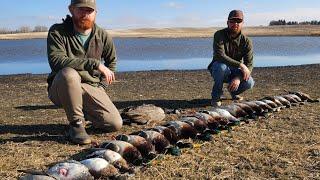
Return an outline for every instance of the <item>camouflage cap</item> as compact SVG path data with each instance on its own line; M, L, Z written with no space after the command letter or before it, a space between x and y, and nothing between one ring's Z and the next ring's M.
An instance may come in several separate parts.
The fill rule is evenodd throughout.
M70 5L77 7L86 7L91 8L95 10L96 10L96 0L71 0L71 4Z
M239 19L243 20L243 12L240 10L233 10L229 13L228 20L235 19Z

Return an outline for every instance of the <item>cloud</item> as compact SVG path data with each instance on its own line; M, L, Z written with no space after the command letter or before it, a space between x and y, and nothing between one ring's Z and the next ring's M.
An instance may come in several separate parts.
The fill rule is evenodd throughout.
M165 7L177 9L182 9L184 7L183 4L174 2L167 2L169 3L165 4Z

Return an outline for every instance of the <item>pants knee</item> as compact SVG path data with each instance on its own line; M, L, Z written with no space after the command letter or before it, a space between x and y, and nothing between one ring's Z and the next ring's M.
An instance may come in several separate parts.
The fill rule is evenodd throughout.
M119 113L117 112L118 113L114 113L110 114L110 113L104 115L99 118L101 119L97 119L94 121L93 122L94 127L100 129L105 130L109 132L118 131L122 128L123 124L122 118L121 117Z
M248 81L245 82L244 87L245 90L252 89L253 88L255 83L252 77L250 77Z
M64 68L58 73L61 73L62 80L69 84L69 83L80 82L81 82L81 78L79 74L75 69L68 67Z
M212 77L216 80L223 80L230 74L230 70L229 70L227 65L223 63L221 63L215 62L213 65L212 70L211 68L211 73Z

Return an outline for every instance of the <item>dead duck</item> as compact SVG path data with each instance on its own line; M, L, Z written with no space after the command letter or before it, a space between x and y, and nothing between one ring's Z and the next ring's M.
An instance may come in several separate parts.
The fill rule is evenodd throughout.
M179 139L186 139L190 138L194 139L197 135L197 131L194 127L189 124L185 122L179 121L170 121L163 125L171 129L177 134Z
M281 110L280 109L279 105L276 103L270 100L266 99L264 99L260 100L260 101L264 102L270 106L272 108L277 111Z
M120 172L124 173L127 172L132 173L133 171L133 170L129 165L125 159L118 153L109 149L100 149L102 150L97 150L86 156L88 158L102 158L109 162L110 163L115 167L120 170Z
M255 114L254 108L253 110L249 105L239 102L238 103L234 103L234 105L238 106L243 110L249 115Z
M140 152L143 157L149 159L153 159L156 155L155 148L153 144L148 141L144 138L140 136L136 135L119 135L114 139L118 140L125 141L131 144L137 148Z
M312 97L308 94L298 91L289 91L290 94L294 94L298 96L302 101L313 102L320 102L319 99L315 99L311 98Z
M204 110L202 111L201 111L195 116L200 116L206 120L208 125L209 129L213 131L213 133L219 133L220 129L224 129L224 127L228 125L229 121L225 118L221 116L220 115L220 114L214 111L210 111Z
M292 106L299 104L299 101L295 98L288 94L286 95L281 95L281 97L285 98L287 100L292 104L290 105L294 105Z
M170 143L171 144L173 145L176 144L179 139L178 138L177 134L171 129L167 127L163 126L156 126L148 130L153 130L158 132L165 136L166 138Z
M90 173L88 168L84 165L77 161L72 160L70 161L58 163L50 168L48 169L46 173L50 176L60 180L67 180L71 179L76 180L82 180L84 179L93 180L94 178Z
M213 111L217 112L220 116L228 120L228 124L226 125L231 126L238 125L240 124L240 120L232 115L226 110L224 109L216 108L211 111Z
M112 150L120 154L126 161L135 165L139 165L142 163L143 159L141 154L138 149L131 144L127 142L118 140L113 140L109 141L106 141L102 143L99 147L101 148L108 149Z
M285 107L290 108L291 106L290 100L289 102L286 98L285 98L281 96L274 96L274 98L278 99Z
M144 131L140 131L132 133L132 134L140 136L144 138L148 141L154 145L155 149L158 153L163 153L168 149L171 147L170 143L165 137L165 136L160 133L156 131L150 130L146 130Z
M272 96L268 96L261 99L262 100L269 100L273 102L277 105L278 109L282 109L286 107L284 104L282 104L280 100Z
M219 108L227 110L231 115L237 118L242 118L249 117L249 114L240 107L234 104L230 104L228 105L219 107Z
M276 110L270 106L266 103L262 101L258 101L260 100L256 101L252 101L255 103L263 109L264 109L264 112L273 112Z
M260 115L264 115L262 114L266 113L264 109L254 102L252 101L244 101L246 102L242 102L242 103L247 105L251 107L255 112L255 114Z
M117 169L110 163L104 159L100 158L89 158L91 159L87 159L80 161L80 162L88 168L90 173L97 179L102 178L106 178L113 177L119 173Z
M209 128L207 122L204 118L200 117L192 116L185 116L180 119L180 121L185 122L189 124L194 127L197 131L198 132L197 137L197 139L202 139L200 140L208 141L212 140L212 137L211 132L212 132Z

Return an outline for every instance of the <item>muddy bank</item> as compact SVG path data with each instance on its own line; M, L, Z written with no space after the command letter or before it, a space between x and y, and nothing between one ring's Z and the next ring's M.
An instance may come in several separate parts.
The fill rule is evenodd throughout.
M161 156L146 168L136 174L135 178L159 179L176 178L194 179L231 178L279 178L283 179L296 178L319 178L320 158L320 127L320 104L307 104L301 106L293 107L274 114L269 118L256 121L235 128L231 131L215 135L212 141L208 142L198 141L193 142L201 146L193 149L183 149L180 157L167 155ZM67 122L63 109L56 108L48 99L46 89L46 75L28 75L20 75L0 76L0 179L15 179L19 176L18 169L45 169L49 164L68 159L81 157L81 151L89 146L77 146L68 143L63 135ZM119 110L129 106L152 103L163 108L206 109L210 108L209 103L212 80L207 70L194 70L190 71L153 71L116 73L117 82L111 85L107 92ZM255 68L253 74L256 83L254 89L244 94L247 100L259 99L264 96L281 94L286 90L298 90L308 93L313 97L320 97L320 64L312 65L264 68ZM94 140L101 142L106 139L110 139L112 135L131 132L156 125L152 123L144 126L124 126L120 132L108 134L89 129L89 132ZM232 103L229 99L222 103Z

